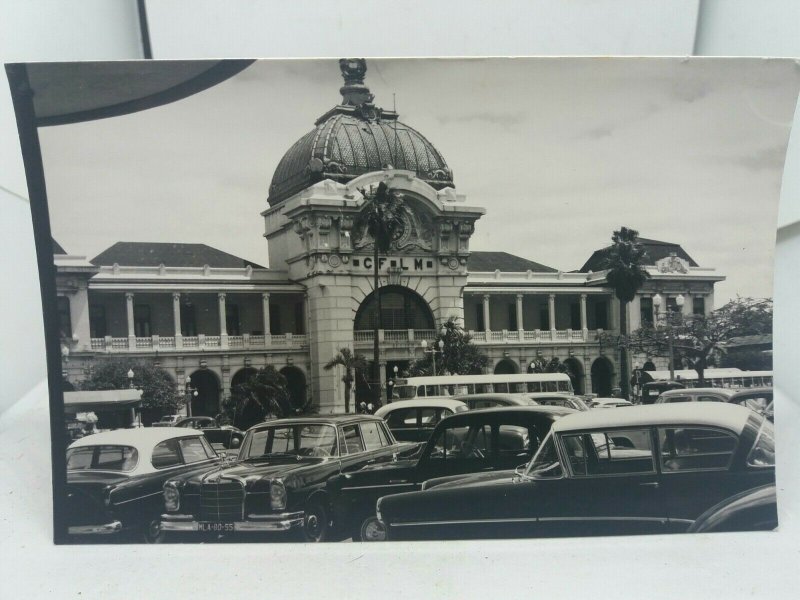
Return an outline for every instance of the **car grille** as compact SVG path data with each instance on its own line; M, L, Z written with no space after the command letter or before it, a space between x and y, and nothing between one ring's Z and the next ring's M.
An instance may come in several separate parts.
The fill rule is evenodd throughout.
M244 494L244 486L236 481L222 480L217 482L207 482L202 484L199 520L203 521L226 522L239 521L243 519Z

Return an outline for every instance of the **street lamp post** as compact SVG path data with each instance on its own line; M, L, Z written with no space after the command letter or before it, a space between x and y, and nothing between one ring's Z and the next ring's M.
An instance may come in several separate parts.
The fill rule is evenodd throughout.
M656 309L656 319L663 317L667 328L669 360L670 381L675 380L674 367L674 336L672 320L674 315L672 310L667 305L662 313L659 309L663 302L663 299L660 294L656 294L653 298L653 305ZM680 311L685 303L684 295L680 294L676 298L676 304L678 308L677 314L681 314Z
M185 381L186 387L185 386L187 398L186 402L187 410L187 416L190 417L192 416L192 407L191 405L193 397L197 397L199 395L197 389L192 386L192 381L190 376L187 376Z
M129 381L129 388L132 389L134 388L133 380L135 375L134 372L131 367L131 369L129 369L127 373L127 377Z
M426 340L422 340L421 344L422 352L431 354L432 361L432 365L433 375L436 376L436 363L435 356L437 352L443 352L444 345L444 341L440 339L437 344L433 345L429 350L428 348L428 344Z

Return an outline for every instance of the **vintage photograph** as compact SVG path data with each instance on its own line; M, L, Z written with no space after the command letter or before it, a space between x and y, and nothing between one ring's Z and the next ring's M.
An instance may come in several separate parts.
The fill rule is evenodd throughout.
M772 362L773 262L777 209L788 139L800 85L800 67L792 60L671 58L340 59L41 63L8 67L21 133L29 122L28 185L41 167L41 193L31 193L44 294L52 291L47 340L61 348L51 400L54 430L56 540L69 543L314 542L521 538L772 530L777 524Z

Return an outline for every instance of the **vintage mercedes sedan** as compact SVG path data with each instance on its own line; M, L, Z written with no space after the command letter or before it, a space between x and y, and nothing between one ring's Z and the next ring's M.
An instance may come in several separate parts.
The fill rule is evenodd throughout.
M421 444L397 442L382 419L371 415L350 415L301 417L270 421L253 427L245 434L237 459L212 470L172 478L163 485L164 512L160 528L166 533L182 533L190 535L296 531L304 541L320 542L350 535L337 521L326 485L330 478L357 471L373 465L390 462L418 452Z
M327 486L338 522L351 530L353 539L366 540L382 535L379 523L374 519L376 502L382 495L420 489L426 480L469 473L504 470L528 463L556 420L575 411L565 407L511 406L464 412L444 418L434 430L430 440L419 457L373 465L359 471L349 471L330 479Z
M67 512L68 534L85 538L127 533L132 535L113 535L114 538L138 539L151 543L161 541L159 525L163 506L162 486L166 480L180 474L206 471L221 460L202 433L196 430L161 427L128 429L97 433L72 442L67 451Z
M574 413L554 422L550 433L528 465L515 470L428 481L421 491L382 497L377 504L377 516L388 540L611 535L685 532L708 508L737 493L774 482L774 441L772 424L761 415L742 407L721 403L685 403L634 407L623 409Z

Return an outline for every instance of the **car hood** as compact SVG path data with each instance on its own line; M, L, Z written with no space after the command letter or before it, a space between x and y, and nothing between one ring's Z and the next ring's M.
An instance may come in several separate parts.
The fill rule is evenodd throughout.
M471 487L479 487L506 484L512 481L517 476L514 470L506 470L487 473L469 474L457 476L452 476L428 480L425 484L425 490L435 487L437 490L441 489Z
M286 478L290 476L300 475L326 462L332 465L338 465L338 461L329 459L317 458L304 458L298 461L294 458L279 458L281 459L247 462L238 462L226 465L221 465L219 468L194 474L186 478L189 482L201 483L207 480L218 477L251 481L266 480L277 478Z
M67 485L73 485L90 486L94 485L101 486L116 485L129 480L131 476L121 473L94 471L70 471L67 475Z

